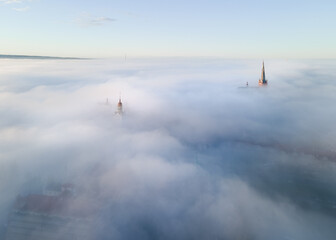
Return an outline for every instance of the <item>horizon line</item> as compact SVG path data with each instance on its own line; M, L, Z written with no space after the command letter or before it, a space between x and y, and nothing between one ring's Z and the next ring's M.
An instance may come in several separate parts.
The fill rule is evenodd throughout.
M12 54L0 54L0 59L36 59L52 59L69 60L88 60L93 58L89 58L73 57L68 57L50 56L44 56L36 55Z
M265 59L272 60L270 59L277 60L275 59L290 60L336 60L336 57L332 58L308 58L296 57L298 58L290 57L271 57L267 58L251 57L235 57L213 56L207 56L203 55L197 56L177 56L179 55L173 56L151 56L149 55L145 56L135 55L133 56L128 56L128 59L139 59L144 58L142 59L155 58L189 58L187 59L196 58L203 58L218 59L241 60L250 60ZM41 55L14 54L0 54L0 59L44 59L48 60L48 59L52 60L53 59L58 60L56 59L63 60L84 60L105 59L124 58L124 54L123 56L97 57L69 57Z

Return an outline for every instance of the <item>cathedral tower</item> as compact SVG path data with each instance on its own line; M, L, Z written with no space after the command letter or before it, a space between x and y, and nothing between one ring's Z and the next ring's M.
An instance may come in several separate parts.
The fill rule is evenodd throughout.
M116 114L122 115L123 113L123 105L122 104L121 97L119 97L119 101L118 101Z
M265 75L264 60L263 62L262 69L261 78L259 80L259 85L267 85L268 83L268 79L267 81Z

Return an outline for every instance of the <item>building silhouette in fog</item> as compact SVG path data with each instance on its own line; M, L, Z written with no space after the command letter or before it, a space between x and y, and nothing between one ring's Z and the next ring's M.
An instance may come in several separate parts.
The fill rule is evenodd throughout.
M21 196L17 197L9 217L5 239L6 240L45 240L49 239L62 240L72 240L81 239L85 240L90 239L90 221L86 212L74 207L76 204L73 194L73 187L71 184L53 185L42 194L30 194L26 196Z
M119 115L122 115L123 113L123 105L121 99L121 97L119 97L119 100L117 104L117 111L115 113Z
M264 62L263 60L262 69L261 78L259 80L259 85L263 86L261 85L266 85L268 84L268 80L266 80L265 73Z

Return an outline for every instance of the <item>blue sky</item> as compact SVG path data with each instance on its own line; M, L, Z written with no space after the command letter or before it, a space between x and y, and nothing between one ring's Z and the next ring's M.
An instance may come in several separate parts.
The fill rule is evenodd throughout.
M288 1L251 1L243 0L229 1L209 0L205 1L177 0L164 1L150 0L116 0L112 1L102 0L91 1L11 0L0 0L0 54L21 54L67 56L82 57L115 57L127 55L132 56L208 56L234 58L336 58L336 33L335 29L336 17L336 1Z

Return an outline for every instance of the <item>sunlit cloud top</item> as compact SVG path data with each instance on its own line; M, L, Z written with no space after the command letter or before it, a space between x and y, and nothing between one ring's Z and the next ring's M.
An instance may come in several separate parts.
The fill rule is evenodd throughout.
M256 239L265 240L296 239L301 240L334 239L336 219L336 151L335 108L336 74L335 61L267 60L265 64L268 87L258 87L262 62L254 60L241 60L165 58L161 59L66 60L56 59L0 59L0 225L5 227L16 197L40 193L48 180L73 183L76 188L76 207L79 212L90 213L92 239ZM123 100L123 117L115 114L120 92ZM45 226L37 224L39 230Z

